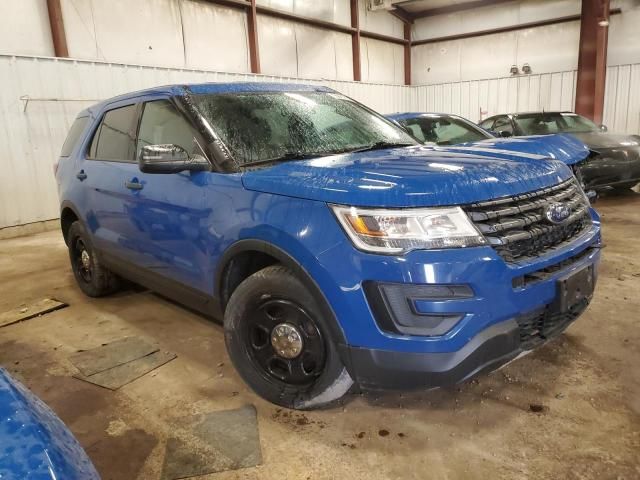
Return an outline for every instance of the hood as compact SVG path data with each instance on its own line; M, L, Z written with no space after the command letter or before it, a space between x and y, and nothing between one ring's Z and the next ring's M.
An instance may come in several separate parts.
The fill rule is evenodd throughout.
M381 207L401 207L455 205L487 200L532 191L557 184L571 176L571 172L562 162L525 158L515 160L501 159L488 154L484 155L438 150L425 146L418 146L376 151L337 155L315 159L282 163L271 167L245 172L241 178L246 189L346 205Z
M29 478L48 479L68 479L99 480L99 476L85 453L70 432L51 410L21 384L10 377L4 369L0 368L0 452L0 478L25 479Z
M571 134L586 144L592 149L597 151L605 149L620 149L633 148L637 149L640 145L640 136L634 135L621 135L595 131L596 132L576 133Z
M576 164L586 159L590 152L589 147L579 139L566 134L543 135L518 137L496 138L467 143L445 148L455 151L465 151L471 153L487 153L504 158L516 160L522 158L545 160L550 158L559 160L568 165Z

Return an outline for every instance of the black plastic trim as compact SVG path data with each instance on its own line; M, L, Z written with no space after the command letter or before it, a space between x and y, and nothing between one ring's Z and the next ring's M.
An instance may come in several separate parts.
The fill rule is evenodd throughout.
M98 250L96 253L102 262L108 269L121 276L154 291L187 307L219 320L222 320L222 311L218 299L199 290L194 289L158 273L133 264L121 258L103 250Z
M84 225L84 222L81 217L78 210L72 202L66 200L61 203L60 208L60 227L65 243L67 242L65 235L64 227L63 222L64 217L63 212L68 209L72 211L77 219Z
M360 348L346 345L339 346L344 356L349 356L352 369L351 374L355 381L364 389L412 389L441 387L462 382L482 372L493 370L515 358L521 353L518 323L514 320L509 320L489 327L474 337L461 349L455 352L433 353L417 353Z
M60 210L61 214L65 209L70 209L76 216L82 222L81 217L78 210L73 203L67 200L66 200L61 203Z
M560 272L592 255L594 251L600 247L592 244L583 250L577 253L572 256L561 261L543 268L512 279L512 289L521 289L526 288L534 284L547 280Z
M429 285L386 283L380 283L368 281L363 286L371 309L380 328L385 331L397 334L425 336L436 336L443 335L464 317L465 312L440 314L417 312L415 306L415 300L431 300L435 301L464 299L473 298L474 294L470 287L463 285Z

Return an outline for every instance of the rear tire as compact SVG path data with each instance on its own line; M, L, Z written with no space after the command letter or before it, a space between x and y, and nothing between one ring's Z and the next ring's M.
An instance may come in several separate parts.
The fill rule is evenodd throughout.
M101 264L92 245L90 238L81 222L75 220L70 227L67 234L67 242L72 270L79 287L87 296L94 297L99 297L113 293L120 288L120 279Z
M273 403L287 408L308 409L325 406L345 395L354 383L341 361L334 343L331 338L327 322L335 320L323 318L318 302L297 277L285 267L277 265L261 270L244 280L233 293L228 303L224 318L225 340L228 352L235 367L246 383L261 397Z

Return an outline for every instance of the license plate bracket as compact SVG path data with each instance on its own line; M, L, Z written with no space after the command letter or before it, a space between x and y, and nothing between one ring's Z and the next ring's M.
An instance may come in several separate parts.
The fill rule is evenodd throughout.
M557 291L556 300L552 306L552 312L563 313L567 312L574 306L586 299L590 299L593 295L595 282L593 264L576 271L572 272L557 279Z

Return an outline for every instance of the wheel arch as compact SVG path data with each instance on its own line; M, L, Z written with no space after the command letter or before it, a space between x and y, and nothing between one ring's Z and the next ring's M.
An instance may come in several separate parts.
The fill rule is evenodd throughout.
M82 221L77 209L72 203L68 201L64 201L61 205L60 216L60 225L62 233L65 243L67 243L67 237L69 229L74 221Z
M222 311L226 310L226 305L233 291L241 281L252 273L273 264L281 264L291 270L311 293L318 303L323 313L324 317L329 319L328 326L334 342L338 345L346 344L345 335L339 324L335 313L317 283L300 262L283 249L267 241L256 239L244 239L236 242L225 251L220 260L216 273L214 285L216 294L220 300ZM240 279L236 278L232 280L238 283L234 286L229 283L231 276L230 270L233 266L234 259L238 259L247 254L262 256L262 260L271 259L270 263L266 263L255 265L251 272Z

